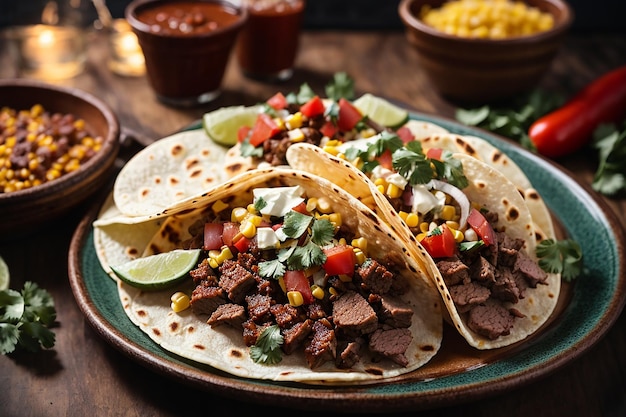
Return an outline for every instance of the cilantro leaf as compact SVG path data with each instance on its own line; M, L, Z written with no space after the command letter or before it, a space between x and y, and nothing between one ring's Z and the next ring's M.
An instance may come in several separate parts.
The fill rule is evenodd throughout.
M626 189L626 124L620 132L612 125L601 125L594 131L594 139L591 146L598 150L599 158L599 165L596 171L592 184L593 189L607 196L615 196L618 194L623 193Z
M26 282L21 292L9 289L0 291L0 353L5 354L13 352L16 348L20 347L28 351L35 352L42 348L50 348L54 346L55 340L55 335L48 327L54 324L56 313L54 302L50 294L33 282Z
M410 185L424 184L430 181L433 176L433 171L431 167L430 161L423 153L412 150L410 146L397 149L392 155L393 167L402 177L406 178Z
M454 185L458 188L463 189L469 185L468 181L463 172L463 166L460 160L454 158L452 152L448 151L444 151L442 154L442 160L430 159L430 161L435 168L438 178L446 180L450 184Z
M276 279L284 274L286 269L285 267L279 259L274 259L274 260L259 262L258 267L259 267L258 272L261 277L268 278L272 278Z
M297 238L303 235L307 230L314 218L311 216L303 214L293 210L290 210L284 217L283 230L286 236L293 238Z
M278 363L282 360L282 352L280 348L284 341L283 337L280 332L278 325L271 325L263 330L256 342L250 349L250 358L256 363L270 365Z
M294 251L287 261L288 266L293 270L300 270L310 268L314 266L321 265L326 261L326 256L321 248L312 242L310 241L303 246L296 246Z
M337 102L340 98L344 98L351 101L354 97L354 82L347 73L343 72L339 72L334 74L333 79L325 88L325 92L328 98L329 98Z
M267 203L263 197L260 197L256 199L254 203L254 208L257 212L261 212L267 205Z
M249 143L249 138L245 138L243 142L241 142L241 156L246 157L262 157L263 155L263 150L262 146L255 147Z
M578 276L582 269L582 250L579 244L575 241L571 239L560 240L546 239L539 243L536 249L536 253L539 260L539 266L545 271L549 273L560 273L565 281L570 281Z
M320 246L324 246L328 244L334 236L335 226L327 219L318 219L313 223L311 241L316 244Z

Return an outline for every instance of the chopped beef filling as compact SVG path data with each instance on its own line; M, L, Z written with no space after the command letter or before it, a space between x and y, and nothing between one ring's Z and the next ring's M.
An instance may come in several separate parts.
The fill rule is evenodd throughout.
M466 314L468 327L475 332L491 340L509 334L515 323L515 318L523 316L517 309L504 307L506 302L514 304L525 297L526 290L546 283L547 274L522 250L524 241L520 239L512 239L503 232L496 231L497 244L482 247L478 250L463 252L459 252L458 257L438 259L436 263L448 288L459 313Z

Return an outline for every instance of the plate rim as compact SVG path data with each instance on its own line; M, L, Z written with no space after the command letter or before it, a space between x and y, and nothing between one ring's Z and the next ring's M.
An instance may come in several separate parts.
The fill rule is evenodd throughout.
M623 228L614 228L615 248L618 259L617 291L607 303L600 320L590 331L579 337L575 343L544 361L540 361L523 369L491 379L491 383L467 381L456 385L410 392L396 392L385 390L389 383L342 386L317 386L305 384L250 380L225 374L220 376L220 371L210 372L160 356L141 346L114 326L96 306L85 284L82 268L83 253L93 231L91 223L95 218L102 202L96 202L80 222L72 237L68 254L68 272L71 288L79 308L89 323L106 341L131 359L158 373L195 387L217 394L240 399L243 392L248 401L261 403L270 400L275 404L290 408L315 409L327 411L358 411L367 412L429 409L496 395L547 376L579 357L596 345L614 324L626 304L626 278L624 274L625 245L626 237ZM570 171L556 162L528 151L515 142L477 127L463 125L451 119L419 112L409 111L411 119L424 120L440 125L454 133L475 135L494 143L500 144L537 164L542 164L562 174L586 198L599 207L602 215L612 224L620 224L614 210L588 185L576 179ZM184 130L195 129L193 123ZM402 380L390 384L406 384Z

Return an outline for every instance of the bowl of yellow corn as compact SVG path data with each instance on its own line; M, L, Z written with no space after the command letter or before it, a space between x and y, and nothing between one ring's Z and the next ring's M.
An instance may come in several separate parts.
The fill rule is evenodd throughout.
M563 0L401 0L397 11L405 27L407 39L417 53L420 66L441 95L454 101L472 104L494 102L510 98L535 87L550 67L574 19L573 9Z
M47 221L52 221L92 196L110 180L119 148L120 125L116 116L106 103L81 90L51 85L39 81L20 79L0 80L0 236L4 240L17 233L31 232Z

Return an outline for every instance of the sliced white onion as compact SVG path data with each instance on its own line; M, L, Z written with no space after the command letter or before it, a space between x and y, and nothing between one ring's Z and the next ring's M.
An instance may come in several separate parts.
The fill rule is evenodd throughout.
M456 200L459 205L461 212L459 223L461 230L465 227L469 213L470 209L470 203L467 197L463 192L463 191L455 186L443 181L432 179L426 185L432 188L443 192L449 195Z

